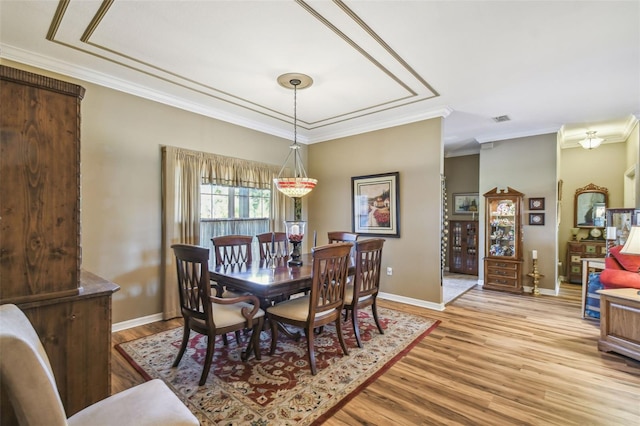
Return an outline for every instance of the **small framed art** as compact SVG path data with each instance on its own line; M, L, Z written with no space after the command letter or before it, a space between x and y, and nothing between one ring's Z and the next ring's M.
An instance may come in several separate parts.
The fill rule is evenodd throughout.
M545 223L545 214L543 213L529 213L529 225L544 225Z
M454 214L469 214L478 213L479 198L479 193L461 193L457 194L453 194L454 200Z
M545 208L545 198L529 198L529 209L532 210L544 210Z

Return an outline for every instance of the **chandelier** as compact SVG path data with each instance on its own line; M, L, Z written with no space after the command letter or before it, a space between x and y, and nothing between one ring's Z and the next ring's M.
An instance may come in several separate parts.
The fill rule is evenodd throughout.
M294 141L290 148L289 153L278 175L274 180L277 189L289 197L294 198L299 198L309 193L317 185L317 180L307 176L300 154L300 146L297 142L297 92L298 88L303 89L310 86L314 81L307 75L294 73L289 73L278 76L278 82L281 86L294 89ZM283 173L289 161L293 155L293 177L283 177Z
M589 150L597 148L603 141L603 139L596 137L596 131L587 131L587 137L579 142L582 147Z

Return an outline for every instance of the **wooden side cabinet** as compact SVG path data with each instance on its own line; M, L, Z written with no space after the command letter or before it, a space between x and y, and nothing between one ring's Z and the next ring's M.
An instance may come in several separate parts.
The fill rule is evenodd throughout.
M566 274L568 282L577 284L582 283L583 267L582 258L604 258L606 255L606 246L605 241L583 239L579 241L569 241L567 244L567 258L566 263L567 267Z
M477 233L478 225L478 221L450 221L450 239L451 243L449 263L449 272L473 275L478 275Z
M640 361L640 296L637 289L631 288L624 288L620 289L613 289L599 290L600 296L600 310L601 314L600 323L601 334L598 344L598 350L608 352L615 352Z
M14 303L24 312L33 325L48 355L66 413L69 417L89 405L110 396L111 298L119 286L81 269L80 180L80 105L85 89L74 84L0 65L0 184L0 304ZM0 425L17 424L7 393L0 390Z

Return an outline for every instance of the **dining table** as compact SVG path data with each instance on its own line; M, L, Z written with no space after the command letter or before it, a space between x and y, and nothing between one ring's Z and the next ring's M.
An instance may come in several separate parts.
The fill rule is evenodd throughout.
M310 289L312 281L312 265L313 259L311 253L301 254L302 266L288 266L288 257L281 257L273 259L254 260L251 262L217 266L210 270L210 279L222 286L232 287L236 291L244 292L257 296L261 301L269 300L298 293Z
M311 253L301 254L302 266L288 266L288 257L283 257L266 260L253 260L253 262L228 265L220 265L210 270L210 279L219 285L232 288L234 292L245 292L256 296L261 302L263 308L268 307L272 301L282 300L292 295L309 290L312 284L312 274L313 258ZM353 260L349 268L349 275L353 275L355 271Z

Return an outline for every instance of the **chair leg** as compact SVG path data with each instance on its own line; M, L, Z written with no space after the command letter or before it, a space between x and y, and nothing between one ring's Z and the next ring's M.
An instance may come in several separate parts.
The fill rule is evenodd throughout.
M271 340L270 355L274 354L276 349L278 336L278 323L273 318L269 321L271 328L271 336L272 336Z
M262 318L260 318L253 326L251 335L249 341L245 350L241 354L241 358L243 361L247 361L252 351L253 351L257 361L261 360L260 349L260 334L262 327Z
M351 310L350 308L351 313L351 317L354 333L356 340L358 348L362 348L362 346L359 328L358 320L357 316L358 312L357 310L357 306L354 306Z
M312 375L316 375L317 371L315 355L314 348L314 330L311 326L305 330L307 341L309 362Z
M336 326L336 329L341 346L345 355L349 355L349 353L345 343L343 335L341 326L340 315L339 315L335 322Z
M380 334L384 334L384 332L379 321L379 319L377 311L376 299L374 298L372 305L372 311L374 319L375 322L380 333Z
M207 350L205 358L205 362L202 374L199 383L200 387L204 385L208 376L212 363L213 356L214 352L215 342L215 335L207 335Z
M180 349L179 350L178 354L172 366L172 367L176 367L178 366L181 359L184 354L189 340L190 334L190 330L187 324L187 320L185 317L185 324L183 332L183 337Z
M264 324L263 322L263 318L260 318L258 322L254 327L252 332L251 339L253 342L253 347L256 359L257 361L261 360L260 345L260 335Z

